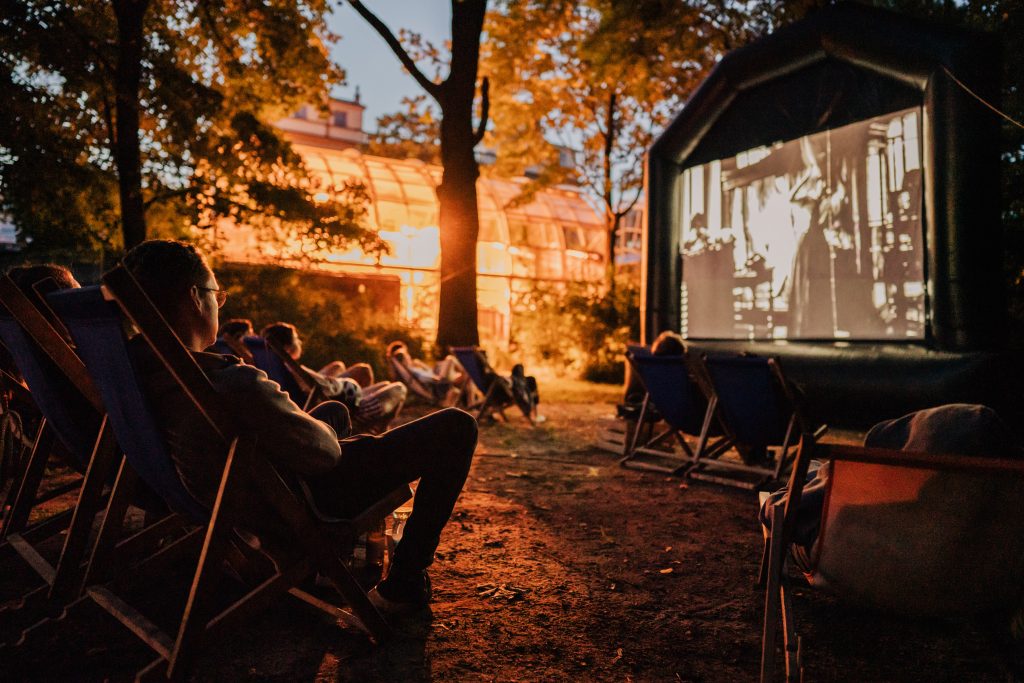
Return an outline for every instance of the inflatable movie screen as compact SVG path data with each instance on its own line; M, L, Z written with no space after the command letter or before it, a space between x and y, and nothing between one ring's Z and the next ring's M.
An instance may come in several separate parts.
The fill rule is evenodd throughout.
M910 108L788 141L751 149L730 157L687 168L681 175L682 334L693 339L769 339L911 341L924 339L926 327L924 248L922 232L921 108Z

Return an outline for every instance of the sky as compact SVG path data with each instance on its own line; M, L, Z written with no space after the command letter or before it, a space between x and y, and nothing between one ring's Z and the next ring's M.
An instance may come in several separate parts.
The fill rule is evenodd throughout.
M332 32L341 36L341 40L333 46L331 52L333 60L346 71L346 85L335 89L332 94L343 99L353 99L356 85L360 89L361 103L365 105L364 130L371 131L376 130L376 120L379 116L399 110L402 97L422 94L422 90L403 69L398 60L380 36L346 2L342 8L334 10L329 20L329 27ZM419 33L439 46L450 37L450 2L446 0L364 0L364 4L388 25L396 36L402 27Z

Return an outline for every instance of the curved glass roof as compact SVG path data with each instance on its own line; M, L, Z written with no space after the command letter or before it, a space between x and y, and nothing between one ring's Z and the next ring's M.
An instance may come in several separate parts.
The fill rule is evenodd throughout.
M605 226L601 218L575 189L558 187L539 191L528 204L510 207L526 180L480 178L477 184L480 225L478 256L480 274L532 279L570 279L597 280L603 276L607 250ZM294 143L294 149L302 155L311 173L320 179L325 191L337 190L347 181L357 179L363 182L372 200L370 216L383 237L392 243L394 254L381 258L381 265L433 269L439 266L438 203L435 190L441 179L442 168L414 159L395 159L365 155L354 149L334 150ZM365 256L356 251L331 255L330 262L368 263Z

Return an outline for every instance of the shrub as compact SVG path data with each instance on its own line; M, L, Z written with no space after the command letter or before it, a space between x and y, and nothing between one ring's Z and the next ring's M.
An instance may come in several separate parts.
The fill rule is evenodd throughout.
M586 380L613 383L623 382L624 373L624 355L628 341L639 338L639 289L633 282L619 281L613 291L605 292L603 287L582 283L557 284L539 283L519 299L513 317L513 344L517 354L529 363L550 367L561 374L567 372Z
M425 346L423 337L416 331L400 324L395 315L382 312L372 296L350 295L338 289L324 286L325 276L282 267L221 264L216 269L220 285L229 291L228 300L220 316L222 320L230 318L250 318L258 332L263 326L279 321L290 322L298 328L303 340L302 363L315 369L337 359L347 363L368 362L377 378L386 379L387 371L384 354L389 341L404 340L414 354L422 353Z

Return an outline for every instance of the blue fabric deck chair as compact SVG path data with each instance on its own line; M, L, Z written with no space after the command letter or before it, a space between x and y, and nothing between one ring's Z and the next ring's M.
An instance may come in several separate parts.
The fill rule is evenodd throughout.
M795 446L798 435L809 430L801 413L795 395L775 359L755 356L733 356L705 354L694 370L710 398L711 407L718 412L723 429L737 451L744 455L745 463L720 458L703 458L690 470L689 477L745 488L755 488L779 477ZM819 435L826 430L823 425L816 431Z
M509 421L503 410L514 402L511 393L510 385L491 370L493 379L488 386L486 377L489 367L477 346L463 346L461 347L451 347L451 352L463 367L478 390L484 395L484 399L479 406L476 417L480 420L483 416L497 411L505 422ZM533 426L533 416L521 409L524 416Z
M105 415L101 398L83 363L66 341L64 328L48 310L45 316L8 277L0 277L0 337L7 343L43 415L39 438L12 496L13 500L3 531L4 542L0 549L13 548L42 579L44 584L30 588L0 610L0 641L13 640L24 627L49 613L54 613L80 594L84 560L89 549L89 535L97 516L103 508L121 457ZM166 507L141 487L131 501L145 512L145 524L115 550L130 556L160 542L175 525L165 523ZM66 462L85 477L52 490L49 494L36 494L49 453L45 443L58 444L64 449ZM28 527L28 516L33 508L56 493L73 491L79 485L76 505ZM43 556L35 548L66 528L56 564ZM56 284L48 279L35 286L40 294Z
M248 336L243 339L244 346L251 354L255 366L267 373L268 377L279 384L297 405L308 411L325 399L322 389L303 367L282 349L271 341L259 336Z
M99 388L128 467L166 501L169 507L189 516L196 525L191 532L133 566L120 565L105 552L119 534L125 491L121 476L116 483L86 577L85 595L65 611L64 618L75 618L90 600L120 621L158 655L138 676L181 676L199 648L212 637L242 622L282 593L288 593L334 617L351 621L379 641L389 635L389 627L339 558L339 549L350 545L357 536L411 497L408 486L400 487L352 520L327 519L293 492L247 434L235 424L229 403L214 391L210 381L128 271L119 266L104 277L104 286L53 293L48 299L67 326ZM220 488L212 510L198 503L184 488L133 368L123 330L125 318L135 325L198 412L222 440L210 446L224 453ZM160 580L169 560L186 560L194 573L187 595L183 597L175 631L167 632L132 606L132 595L146 579L156 579L157 590L167 590ZM299 587L319 572L346 601L352 612L335 606ZM218 588L224 562L236 570L232 578L244 582L242 596L225 607ZM287 531L286 538L259 538L252 527L264 529L270 519ZM35 628L35 635L60 626L56 619Z
M698 463L704 455L712 457L728 448L730 443L715 423L715 415L707 398L691 377L686 356L655 356L645 347L632 346L627 353L627 359L640 378L646 390L639 417L625 456L619 462L623 467L681 474ZM667 426L660 432L640 437L648 415L655 409ZM673 437L682 449L683 457L676 456L671 441ZM687 435L696 438L696 448L692 447L686 440ZM666 441L669 450L664 447Z
M14 624L27 625L26 620L38 619L38 609L48 604L58 607L74 597L91 527L104 502L103 490L111 478L117 454L116 444L103 419L103 407L97 391L80 360L61 335L9 277L0 278L0 338L11 355L43 417L29 458L10 490L1 534L0 552L14 551L43 580L44 585L32 588L0 612L0 641L21 632ZM41 492L46 465L58 454L63 454L65 463L83 476ZM77 504L30 525L29 517L37 506L78 489ZM37 550L41 543L67 529L58 562L52 563Z
M767 683L775 678L778 634L781 626L786 680L802 680L803 648L796 630L788 565L792 563L815 589L824 590L848 604L903 618L958 619L1010 614L1019 608L1024 571L1024 461L1018 459L960 456L819 443L807 433L801 439L786 495L770 509L771 530L768 534L768 554L760 681ZM829 461L831 469L825 494L819 533L810 550L794 543L798 512L811 459Z

